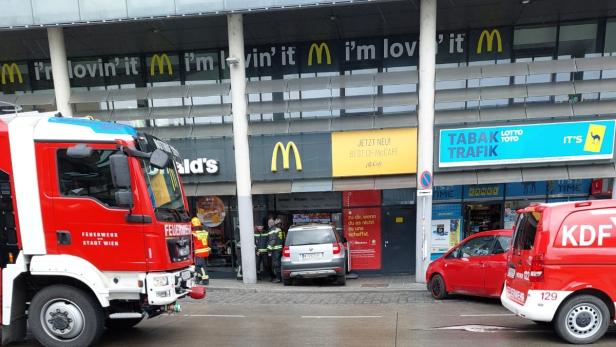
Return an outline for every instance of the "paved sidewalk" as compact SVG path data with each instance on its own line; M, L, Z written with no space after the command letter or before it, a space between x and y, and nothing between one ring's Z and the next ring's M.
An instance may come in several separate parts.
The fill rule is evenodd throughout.
M268 281L260 281L256 284L244 284L241 280L231 279L210 279L210 283L207 287L207 291L230 291L253 292L277 292L284 293L288 292L295 293L328 293L387 292L395 292L426 291L426 285L421 283L415 283L415 276L373 276L361 275L357 278L353 279L351 274L347 279L345 286L338 286L325 279L321 280L308 280L296 281L295 285L291 286L285 286L281 283L274 284Z

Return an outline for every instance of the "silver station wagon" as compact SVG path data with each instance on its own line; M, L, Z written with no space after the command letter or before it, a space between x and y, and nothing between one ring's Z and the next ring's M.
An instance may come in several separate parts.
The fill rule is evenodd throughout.
M347 256L347 251L344 245L346 241L343 237L338 234L331 225L323 224L309 224L300 226L292 226L288 231L281 261L283 284L290 285L293 279L300 278L323 278L330 277L335 279L337 284L342 285L346 284Z

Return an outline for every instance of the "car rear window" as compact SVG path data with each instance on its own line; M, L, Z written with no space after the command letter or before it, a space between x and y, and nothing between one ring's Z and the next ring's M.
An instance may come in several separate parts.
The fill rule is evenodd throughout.
M521 215L516 226L513 248L516 250L531 250L533 247L535 239L538 224L541 217L541 212L532 212L530 213L525 213Z
M303 229L299 230L291 230L287 237L286 244L289 246L294 246L314 244L321 244L332 243L336 242L336 238L332 229Z

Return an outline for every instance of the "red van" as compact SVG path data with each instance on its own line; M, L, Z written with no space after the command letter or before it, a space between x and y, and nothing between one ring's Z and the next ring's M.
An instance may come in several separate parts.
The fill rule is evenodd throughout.
M593 343L604 335L615 316L616 288L616 200L596 200L580 202L541 204L520 210L514 233L512 246L508 256L508 266L505 284L501 297L504 306L517 315L538 322L551 322L557 334L567 342L579 344Z

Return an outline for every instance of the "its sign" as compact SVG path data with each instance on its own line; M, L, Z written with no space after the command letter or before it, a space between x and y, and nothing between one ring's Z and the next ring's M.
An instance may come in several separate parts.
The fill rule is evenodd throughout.
M337 177L386 175L415 173L417 166L417 128L405 128L403 129L393 129L360 131L338 132L332 133L332 176Z
M219 173L219 162L214 159L202 158L198 158L194 160L185 159L180 163L176 163L179 174L183 175L190 174L208 174L213 175Z
M498 165L516 165L526 163L539 163L569 161L608 160L613 158L615 120L603 120L601 121L554 123L493 127L454 129L445 129L440 131L439 164L440 168Z
M278 155L279 151L282 152L283 166L284 170L289 170L290 166L290 155L293 151L295 162L295 166L297 171L302 171L302 166L301 157L298 149L296 145L293 141L288 141L285 147L282 142L277 142L274 147L272 154L271 165L271 172L277 172L277 163Z
M502 53L503 51L502 39L500 31L498 29L494 29L488 30L486 29L481 32L478 42L477 40L476 54L481 54L484 46L484 40L486 44L486 52L492 52L495 47L498 53ZM494 48L495 39L496 41L496 45Z
M312 43L310 46L307 61L308 66L313 66L313 57L316 57L317 64L322 64L324 55L326 59L325 61L327 65L331 65L332 62L330 49L327 43L322 42L320 43Z
M17 80L19 84L23 84L23 79L21 71L17 64L13 62L10 64L6 63L2 64L1 73L1 84L4 85L7 83L7 75L8 77L8 82L12 84Z
M150 76L155 76L155 68L158 68L158 75L164 75L164 68L166 64L167 68L167 72L169 76L173 76L173 67L168 55L165 52L160 54L156 54L152 55L150 62Z

